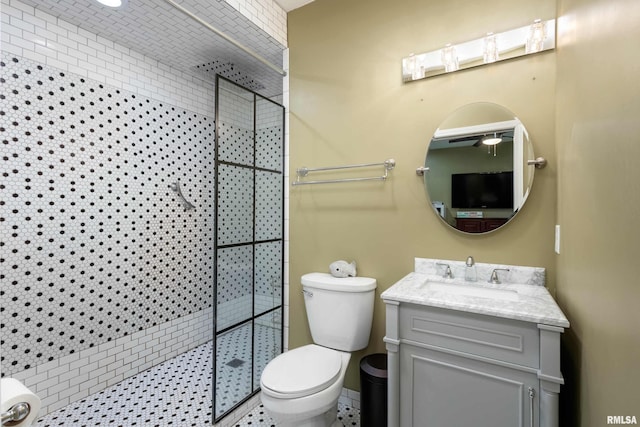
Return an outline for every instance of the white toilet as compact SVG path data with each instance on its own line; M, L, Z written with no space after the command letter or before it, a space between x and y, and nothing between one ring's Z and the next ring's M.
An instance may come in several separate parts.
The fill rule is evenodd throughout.
M268 363L261 376L261 400L268 414L275 420L278 427L326 427L343 425L337 420L337 403L343 386L345 374L352 352L365 348L368 344L372 321L376 280L372 278L358 277L337 278L325 273L311 273L302 276L301 280L309 325L314 343L283 353Z

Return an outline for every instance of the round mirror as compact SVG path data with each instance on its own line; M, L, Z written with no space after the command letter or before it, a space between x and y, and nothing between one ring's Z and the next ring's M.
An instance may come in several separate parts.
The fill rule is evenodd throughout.
M443 221L457 230L468 233L484 233L493 231L510 221L520 210L528 197L533 181L535 167L527 164L529 159L534 159L533 148L524 125L511 111L499 105L490 103L474 103L462 107L451 114L435 132L429 143L425 163L425 186L435 212Z

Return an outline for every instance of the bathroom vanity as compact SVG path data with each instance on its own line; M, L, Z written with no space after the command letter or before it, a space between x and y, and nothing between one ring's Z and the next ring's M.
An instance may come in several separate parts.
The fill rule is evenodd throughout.
M464 282L464 262L424 259L416 259L416 271L406 276L382 294L386 307L386 335L384 339L388 353L388 410L390 427L439 427L462 426L487 427L558 427L558 393L563 380L560 370L560 335L570 324L544 286L544 269L538 268L483 264L476 264L478 282ZM500 272L501 284L486 283L495 268L508 269ZM453 278L443 278L443 266L449 266Z

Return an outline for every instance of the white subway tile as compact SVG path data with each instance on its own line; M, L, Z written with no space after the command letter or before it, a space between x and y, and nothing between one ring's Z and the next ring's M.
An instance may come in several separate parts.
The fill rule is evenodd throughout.
M107 386L106 382L100 382L90 388L89 389L89 393L92 394L96 393L102 390Z
M111 348L107 350L107 355L110 356L115 355L117 358L117 354L122 353L124 350L124 345L119 345L115 344L117 343L116 341L112 341L113 344L115 345L111 347Z
M78 47L78 43L75 41L66 36L58 36L57 39L57 43L70 49L76 50Z
M83 358L88 358L98 353L98 348L96 347L92 347L81 351L80 353L80 357Z
M58 379L57 377L53 377L35 384L35 393L39 394L44 392L50 388L58 384ZM50 393L46 393L47 395Z
M20 28L9 25L2 25L2 40L9 40L12 35L14 36L23 37L27 40L31 41L35 41L35 34L31 33L27 31L24 31Z
M105 374L107 371L106 366L102 366L104 367L99 367L89 372L89 376L92 380L93 379Z
M69 363L69 369L72 370L78 369L88 364L89 364L89 358L87 357L85 358L80 358L77 360Z
M108 386L108 383L107 382L114 377L114 373L110 372L106 372L101 375L98 378L99 383L102 383L106 386L104 387Z
M78 48L83 45L86 46L88 42L88 38L81 34L69 32L68 34L68 38L74 42L76 43L76 48Z
M40 365L36 367L36 371L37 373L41 373L55 368L59 366L59 361L57 360L52 360L54 361L47 362Z
M46 380L48 377L48 373L44 372L36 375L32 375L28 377L23 381L24 385L30 388L35 386L39 383ZM14 378L18 379L16 375L14 375Z
M10 7L12 7L31 15L35 15L35 8L24 3L20 1L18 1L12 0L10 3ZM2 6L3 10L1 11L4 12L4 8L8 6L4 3Z
M85 62L87 62L87 57L88 57L87 53L82 52L82 50L69 50L67 55L75 59L75 62L74 67L77 66L78 60Z
M98 363L96 362L94 362L83 366L79 368L79 373L82 374L86 373L90 374L98 367Z
M93 49L97 52L105 52L107 47L103 44L93 40L89 39L88 40L87 47Z
M92 378L79 384L80 388L80 390L90 390L90 389L98 384L98 382L97 378Z
M49 377L56 377L69 371L69 364L60 364L60 365L54 368L48 370L48 373ZM58 359L59 363L60 359Z
M123 375L121 374L119 374L107 380L107 386L109 387L116 384L124 379Z
M124 365L124 363L122 359L118 359L108 365L107 366L107 370L113 374L116 370Z
M45 42L48 41L53 41L53 42L57 41L57 34L51 31L46 29L47 28L36 27L35 30L35 34L39 37L43 38Z
M114 48L115 43L114 42L99 35L97 37L97 42L105 47Z
M87 71L87 70L80 67L76 66L69 65L68 70L70 72L78 75L82 77L87 77L88 72Z
M80 390L79 384L75 384L75 385L68 384L66 388L58 393L58 398L59 396L60 401L55 404L51 405L54 406L58 404L63 403L65 403L58 407L66 406L69 402L69 399L65 399L79 392Z
M45 395L40 395L42 407L47 407L50 405L54 405L57 401L58 403L58 396L59 395L55 394L53 395L49 395L43 396Z
M59 26L57 23L47 22L46 27L46 29L58 35L67 36L68 32L67 30Z
M78 374L74 377L69 379L69 385L71 386L78 385L84 382L89 380L89 376L87 372L83 374Z
M16 16L10 16L10 25L20 29L24 31L33 32L31 33L35 32L35 26L32 24L23 20L23 19Z
M61 69L63 71L68 71L68 67L67 63L60 61L59 61L55 58L48 57L47 60L47 65Z
M135 368L133 368L129 370L124 372L123 374L123 378L128 378L132 376L136 375L140 372L139 369Z
M115 355L111 355L113 356L103 357L98 360L98 365L100 368L115 362L117 360L116 359Z
M49 395L56 394L69 388L69 381L60 381L54 385L48 388L47 393Z
M81 400L85 398L89 395L89 390L87 389L81 389L80 391L68 397L70 402L75 402Z
M61 62L66 64L68 68L68 66L77 66L79 59L76 57L72 56L59 52L58 53L56 59Z
M97 36L96 34L89 31L85 30L82 28L78 28L78 35L84 37L88 40L95 41L97 41Z

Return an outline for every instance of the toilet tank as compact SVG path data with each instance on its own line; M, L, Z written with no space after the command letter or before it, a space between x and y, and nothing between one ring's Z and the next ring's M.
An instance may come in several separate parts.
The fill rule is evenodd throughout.
M313 340L316 344L342 351L350 352L365 348L368 344L372 323L375 289L377 285L376 279L364 277L356 277L338 278L326 273L310 273L302 276L301 281L303 288L307 317Z

